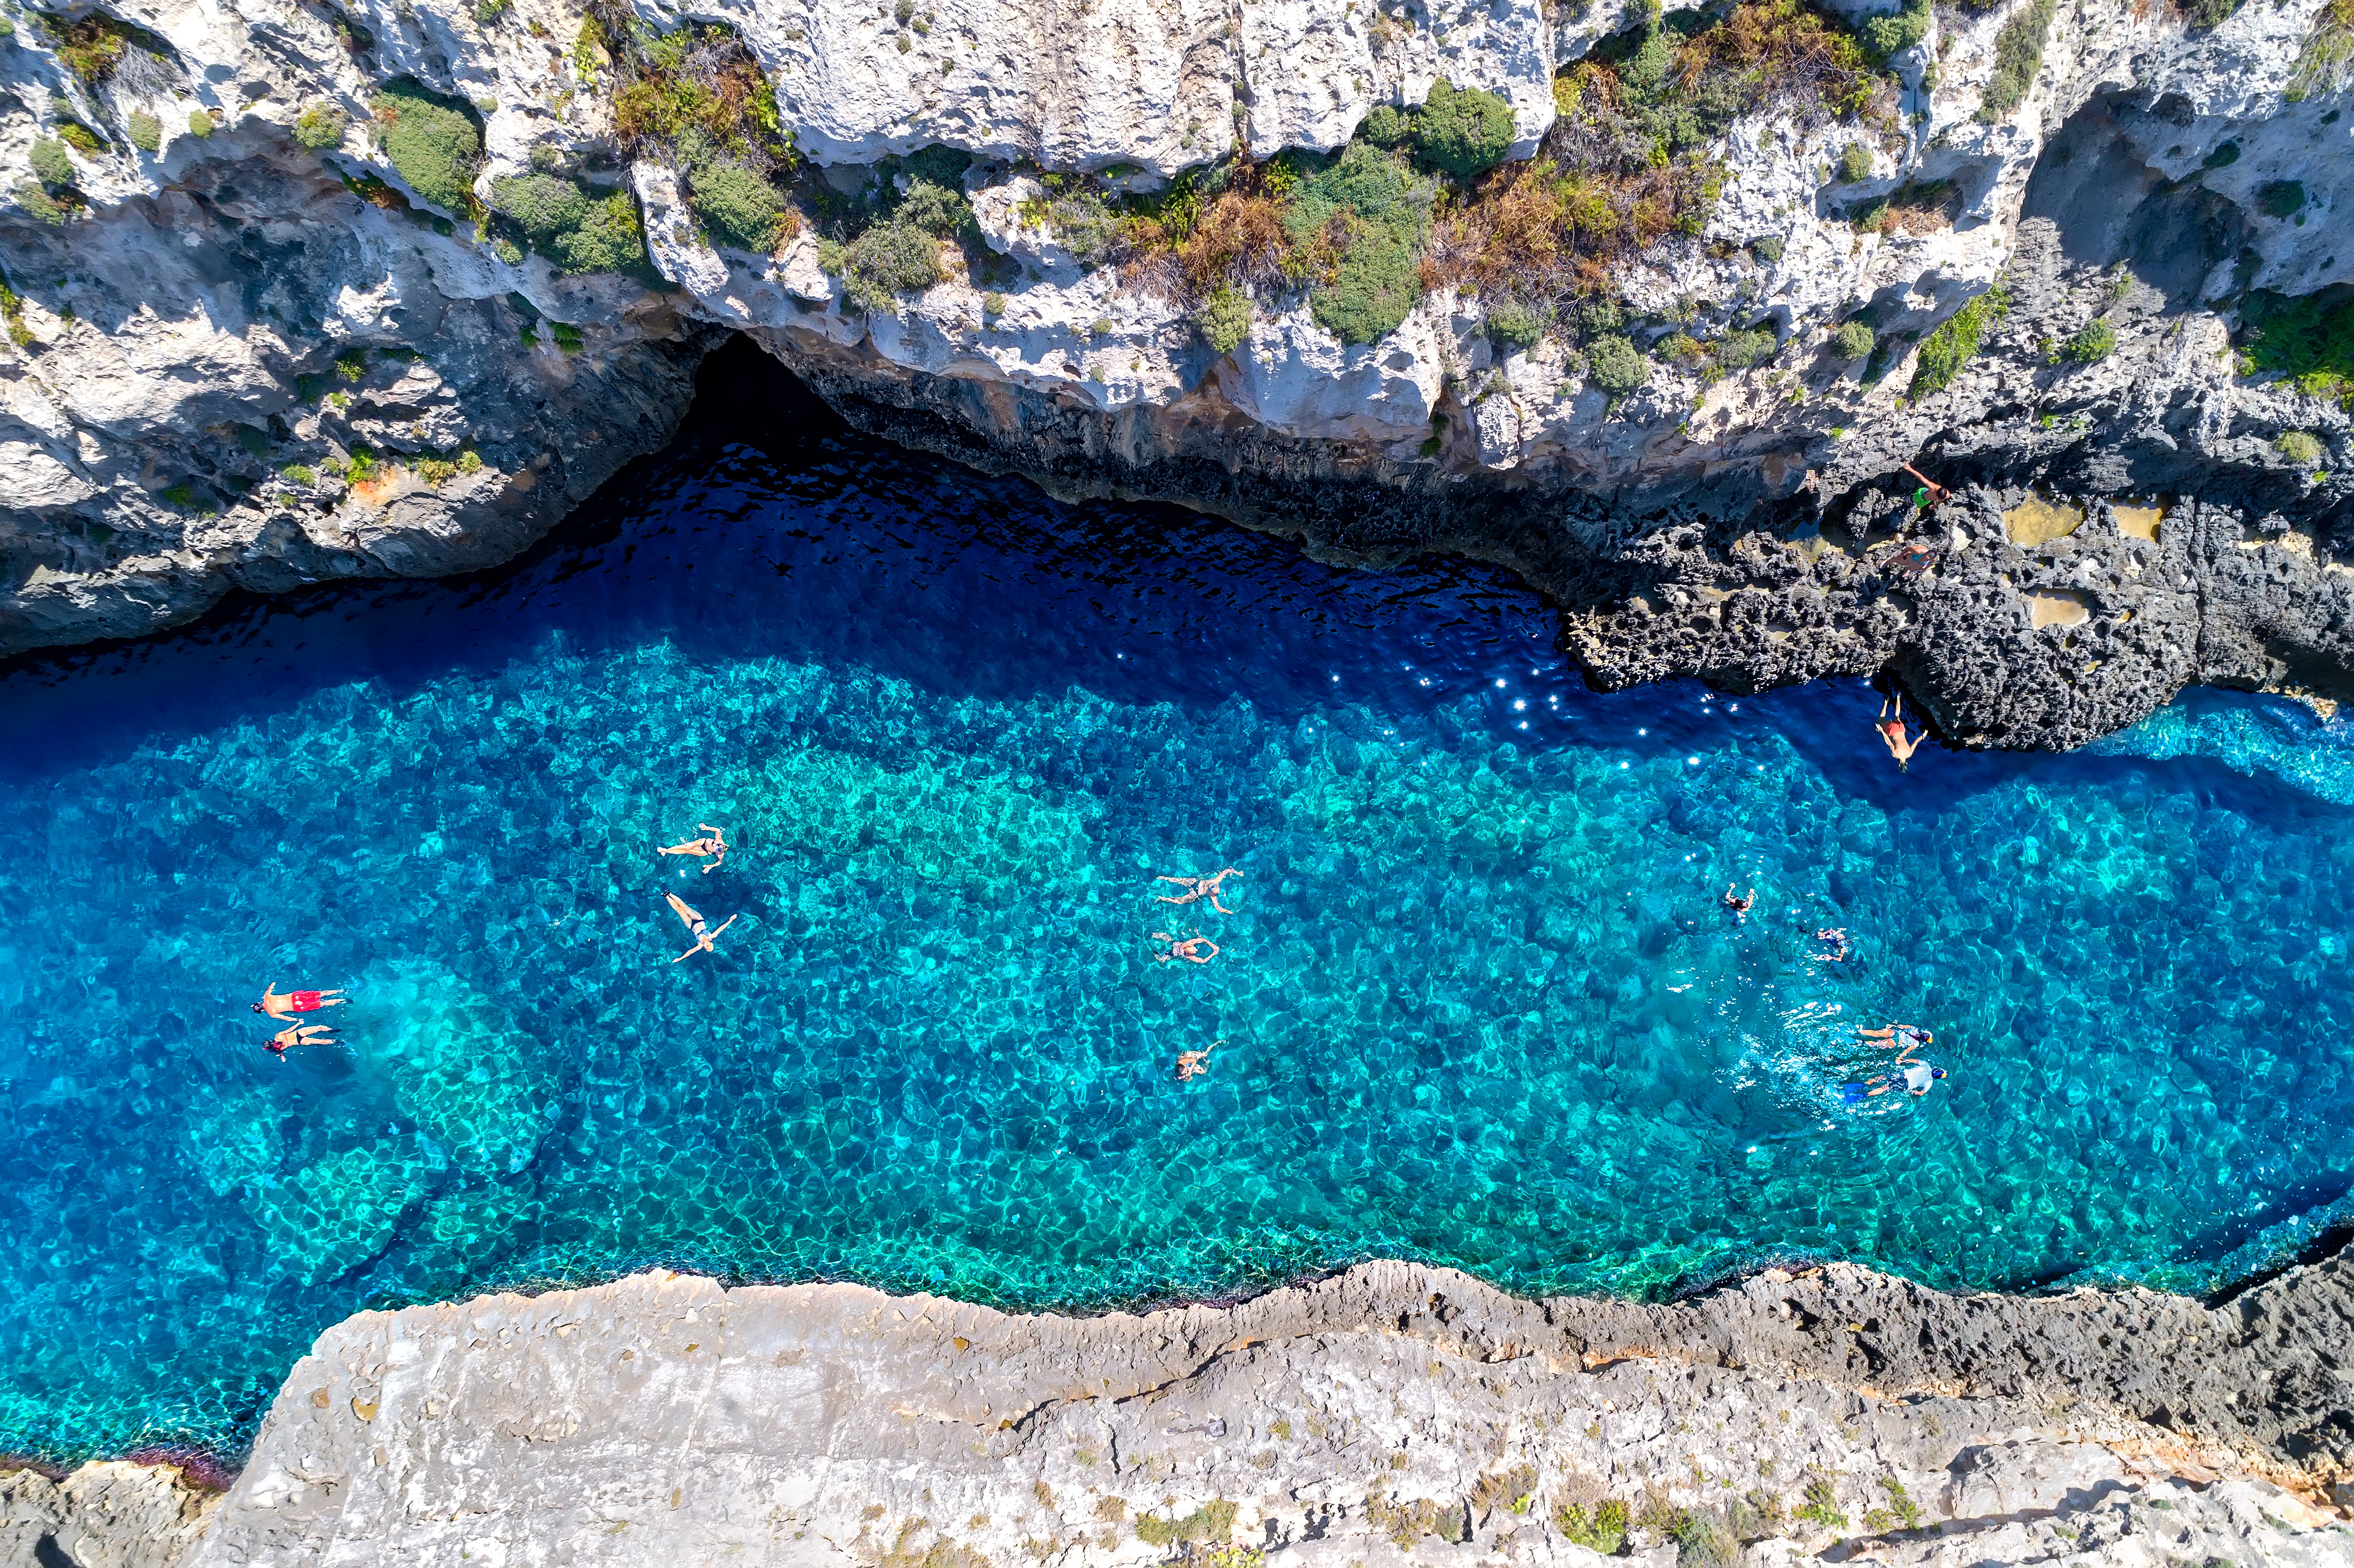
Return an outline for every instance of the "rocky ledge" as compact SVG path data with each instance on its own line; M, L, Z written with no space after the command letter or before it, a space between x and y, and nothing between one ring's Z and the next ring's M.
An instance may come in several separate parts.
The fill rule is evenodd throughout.
M1238 1303L1084 1318L1029 1316L839 1284L726 1288L706 1278L651 1272L598 1287L359 1314L327 1332L289 1375L241 1475L222 1497L196 1491L173 1470L101 1463L56 1482L28 1471L0 1478L0 1563L52 1565L801 1563L875 1568L1111 1568L1185 1561L1203 1568L1367 1568L1409 1563L1600 1565L1614 1554L1663 1568L1810 1563L2318 1565L2354 1563L2354 1255L2295 1268L2217 1307L2138 1290L2034 1298L1945 1295L1851 1266L1767 1271L1677 1306L1511 1298L1457 1272L1384 1261Z
M2190 682L2352 694L2354 253L2340 209L2354 194L2354 9L2344 0L1710 0L1696 7L1511 0L885 0L863 7L744 0L695 9L655 0L75 0L1 16L0 654L143 633L195 617L232 589L473 568L514 554L621 463L668 440L711 345L747 334L864 426L1071 493L1166 498L1301 536L1319 555L1377 564L1438 550L1510 563L1561 604L1564 644L1603 686L1692 674L1736 689L1885 670L1909 686L1950 740L1983 746L2068 746L2130 722ZM1956 493L1922 511L1908 461Z

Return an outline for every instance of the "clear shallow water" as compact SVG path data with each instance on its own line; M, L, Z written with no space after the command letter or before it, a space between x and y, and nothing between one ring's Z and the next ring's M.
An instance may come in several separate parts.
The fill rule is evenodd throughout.
M1073 506L843 434L769 380L729 387L732 406L808 436L754 451L719 423L628 479L558 546L496 578L280 600L196 634L0 680L0 1097L8 1247L0 1257L0 1446L69 1454L181 1436L234 1449L314 1333L354 1308L667 1261L758 1277L846 1277L1012 1304L1082 1306L1233 1288L1375 1254L1432 1257L1515 1288L1660 1293L1776 1252L1848 1255L1943 1286L2014 1287L2109 1277L2210 1288L2310 1234L2354 1173L2352 748L2298 708L2208 695L2073 758L1923 756L1908 779L1889 768L1860 684L1731 701L1683 687L1596 697L1562 667L1541 607L1502 580L1444 567L1382 577L1317 567L1283 545L1159 509ZM1875 1065L1850 1031L1895 1017L1928 1023L1951 1076L1927 1101L1844 1107L1837 1086ZM350 987L344 1047L271 1060L247 1004L263 984ZM1240 865L1232 916L1150 904L1152 874ZM741 845L716 875L652 854L705 821ZM663 890L737 925L688 963ZM1155 963L1147 933L1200 928L1225 947L1209 967ZM1174 1054L1224 1036L1207 1080L1173 1084ZM1760 894L1745 926L1713 902L1730 878ZM1814 960L1820 925L1854 936L1848 966Z

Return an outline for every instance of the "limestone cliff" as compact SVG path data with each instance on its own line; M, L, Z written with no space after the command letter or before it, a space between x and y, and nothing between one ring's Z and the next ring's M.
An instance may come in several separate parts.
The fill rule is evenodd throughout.
M1947 4L1749 0L1693 13L1513 0L881 0L868 7L754 0L700 9L555 0L142 0L15 15L0 45L0 155L16 191L0 223L10 355L0 366L0 652L138 633L190 618L231 588L465 569L512 556L626 459L662 446L684 407L695 358L730 329L749 333L859 423L1072 493L1177 498L1374 564L1432 548L1508 561L1562 603L1564 644L1603 685L1694 673L1735 689L1893 668L1956 740L2071 745L2135 719L2188 681L2354 692L2341 546L2354 507L2347 409L2354 124L2341 111L2354 34L2345 0ZM1909 461L1958 493L1916 513Z
M2342 1257L2266 1282L2219 1308L2141 1291L2036 1299L1946 1297L1848 1266L1759 1276L1681 1306L1511 1298L1455 1272L1384 1262L1237 1304L1083 1319L1025 1316L841 1285L724 1289L707 1279L650 1273L597 1288L360 1314L327 1332L289 1375L243 1474L217 1503L131 1466L93 1466L63 1481L0 1477L0 1561L141 1565L763 1563L855 1565L1280 1568L1430 1563L1596 1568L1616 1552L1657 1568L1814 1563L2327 1565L2354 1561L2348 1346L2354 1343L2354 1264Z

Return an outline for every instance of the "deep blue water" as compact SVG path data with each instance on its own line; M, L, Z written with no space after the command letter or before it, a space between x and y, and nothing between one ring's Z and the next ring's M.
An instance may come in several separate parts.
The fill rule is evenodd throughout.
M783 381L731 360L687 440L630 474L525 564L479 581L318 592L226 613L202 630L0 677L0 1097L8 1246L0 1259L0 1446L77 1453L180 1436L234 1450L314 1333L354 1308L668 1261L761 1277L847 1277L1010 1304L1084 1306L1235 1288L1378 1254L1431 1257L1519 1289L1664 1293L1776 1253L1850 1256L1939 1285L2023 1288L2091 1278L2211 1289L2307 1236L2354 1178L2353 747L2297 707L2206 694L2088 755L1925 755L1899 776L1869 728L1879 697L1855 683L1734 701L1687 686L1596 696L1553 652L1550 615L1506 578L1439 562L1378 576L1312 565L1288 545L1161 508L1070 505L843 432ZM1931 1026L1946 1078L1927 1099L1843 1104L1838 1086L1880 1060L1851 1031L1899 1018ZM272 1060L247 1003L264 985L350 988L344 1045ZM1154 874L1242 867L1228 915L1151 904ZM714 875L652 850L719 822L741 847ZM688 962L663 890L737 925ZM1200 930L1224 948L1209 966L1155 962L1148 932ZM1174 1056L1224 1037L1208 1078L1179 1086ZM1819 926L1852 934L1850 963L1817 960ZM1729 879L1759 894L1745 925L1715 903Z

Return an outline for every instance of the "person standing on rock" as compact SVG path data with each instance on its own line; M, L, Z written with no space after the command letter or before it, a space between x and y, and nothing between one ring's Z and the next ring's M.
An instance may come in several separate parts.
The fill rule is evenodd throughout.
M1929 480L1909 463L1901 464L1904 471L1918 481L1921 488L1915 491L1914 503L1916 509L1927 510L1950 499L1951 492Z

